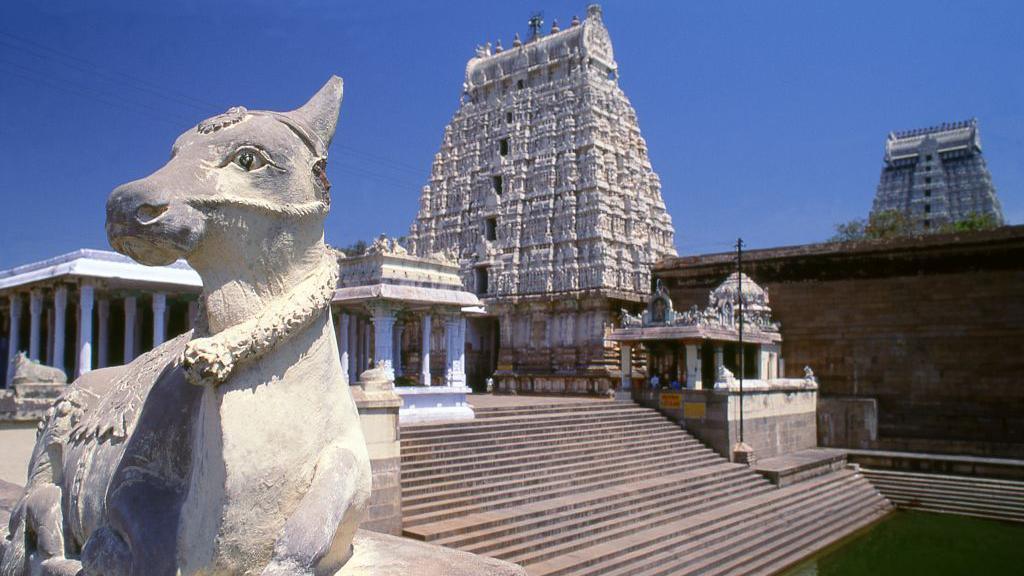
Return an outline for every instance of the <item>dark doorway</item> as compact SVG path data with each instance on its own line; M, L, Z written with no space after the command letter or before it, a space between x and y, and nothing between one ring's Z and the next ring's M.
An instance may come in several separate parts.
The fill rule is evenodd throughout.
M500 330L497 318L489 317L468 319L466 360L467 382L474 392L486 392L486 379L492 377L497 367L500 338Z

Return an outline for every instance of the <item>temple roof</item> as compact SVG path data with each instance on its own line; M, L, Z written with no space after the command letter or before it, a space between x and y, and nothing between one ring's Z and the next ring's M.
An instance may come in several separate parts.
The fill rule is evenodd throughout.
M929 144L928 148L937 152L946 152L960 149L981 150L980 136L976 119L953 123L947 123L927 128L898 132L890 132L886 140L885 157L886 162L908 158L916 157L926 142Z
M476 56L468 61L465 74L465 87L467 91L507 76L526 71L533 67L547 65L559 59L575 55L591 58L601 63L612 72L617 69L609 37L601 18L601 9L599 5L593 4L588 7L587 17L583 22L530 40L512 48L491 52L490 45L478 48Z
M202 282L198 274L185 261L180 260L166 266L145 266L124 255L110 251L89 249L81 249L52 258L0 271L0 290L20 288L38 282L60 278L82 278L121 281L126 284L155 284L181 287L191 290L201 288Z

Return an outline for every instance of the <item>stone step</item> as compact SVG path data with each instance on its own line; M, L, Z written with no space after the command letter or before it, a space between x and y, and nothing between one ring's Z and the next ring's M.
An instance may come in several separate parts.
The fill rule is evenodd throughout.
M659 444L646 445L644 451L638 451L638 447L629 445L624 446L612 445L601 451L563 458L557 455L539 461L519 460L499 466L455 472L445 473L445 467L439 467L436 474L414 479L408 479L402 474L402 497L413 497L426 491L434 494L451 489L474 486L487 482L492 478L499 477L506 480L517 478L553 474L571 470L591 470L595 460L600 459L604 467L626 461L635 461L639 455L685 458L697 455L706 456L715 454L706 448L694 447L687 449L679 449L670 439Z
M741 567L761 554L770 552L777 542L788 542L788 535L795 533L803 535L809 529L813 531L833 517L842 518L851 513L855 513L872 504L872 496L860 493L848 496L832 493L817 499L811 504L800 509L797 513L778 514L752 522L747 522L732 530L711 536L703 536L682 547L666 549L648 557L641 563L602 574L610 576L668 576L696 574L744 574L749 573Z
M805 558L810 550L820 550L827 546L822 540L846 536L883 517L892 509L878 493L854 497L844 496L838 499L831 505L805 517L796 522L789 518L783 518L776 522L766 531L757 533L752 539L739 539L727 554L707 558L691 570L670 572L660 571L650 573L643 576L658 576L699 574L710 576L743 575L757 572L774 559L781 561L784 556L792 556L794 551Z
M691 482L728 482L737 480L746 474L746 468L739 465L728 463L723 460L715 464L676 474L671 473L649 480L626 484L619 484L600 489L578 492L512 507L464 515L456 518L405 529L406 536L429 541L457 537L470 532L505 526L514 527L518 524L525 526L544 522L549 515L571 515L579 511L636 498L669 487L674 492L678 491L676 485Z
M444 445L419 447L403 451L402 458L403 464L414 465L419 462L451 457L492 453L498 451L509 451L521 449L567 446L571 448L581 436L577 430L568 431L552 431L533 434L520 433L502 438L492 438ZM606 429L591 429L582 437L591 442L599 440L613 442L631 438L642 438L665 433L670 433L688 441L696 440L678 429L641 423L624 425Z
M558 546L560 553L567 548L574 550L584 548L591 542L599 542L619 534L644 530L719 506L739 501L758 494L774 490L769 484L747 478L729 486L716 482L705 489L697 489L684 495L678 493L659 500L646 500L619 507L606 507L600 514L561 523L492 544L462 547L464 550L498 558L507 558L528 564L533 559Z
M569 530L631 515L641 515L667 510L676 506L689 506L699 498L720 496L726 499L738 493L747 494L771 487L740 473L732 476L697 478L687 484L687 498L680 498L678 486L668 486L660 485L643 492L632 492L627 496L609 499L588 505L515 522L508 522L438 540L437 543L487 555L501 551L520 544L531 542L535 538L567 533Z
M403 427L401 441L403 449L426 445L434 446L452 444L483 438L502 438L514 433L519 433L525 430L544 432L558 431L604 429L631 423L657 425L673 425L659 414L643 413L641 414L618 414L599 419L583 420L570 418L559 422L521 422L504 424L500 426L472 428L453 434L421 435L417 436L409 435Z
M798 540L772 553L763 555L742 570L736 573L737 575L770 576L778 574L804 560L813 553L817 553L835 544L880 521L893 511L891 505L880 504L877 508L854 512L846 517L834 520L817 532L813 548L809 548L806 542Z
M653 433L632 434L625 437L617 436L605 436L577 443L545 444L523 448L506 449L503 445L486 450L474 449L455 455L448 455L431 459L425 458L407 461L403 457L403 478L410 480L431 474L431 470L443 469L453 472L464 470L489 468L504 462L529 461L536 460L538 456L549 457L566 457L578 454L594 454L599 453L613 446L631 446L658 445L663 442L668 442L682 449L704 448L703 444L692 438L682 437L677 433L669 431Z
M624 564L616 559L572 574L620 576L633 575L704 574L715 570L719 565L746 556L756 556L782 533L798 529L802 526L820 525L822 520L862 506L873 499L884 502L866 483L855 491L850 491L850 483L844 483L810 494L800 494L783 500L783 505L768 513L756 510L743 513L725 523L714 524L691 535L674 537L673 527L658 530L657 535L664 535L671 543L664 543Z
M613 411L637 408L639 405L610 401L583 401L579 402L571 402L501 407L473 407L477 419L486 419L513 414L526 414L530 415L543 414L554 412L572 412L581 413L595 411Z
M403 498L403 513L413 522L419 514L455 506L486 502L490 500L489 496L521 495L525 492L531 492L530 498L543 499L547 491L586 486L595 487L604 483L644 478L661 474L667 470L689 468L718 461L720 457L713 454L697 454L683 457L665 456L652 457L645 454L616 464L603 464L598 468L590 467L589 474L573 471L508 481L498 477L495 481L469 488L440 491L419 497Z
M577 406L553 402L549 405L479 410L475 421L403 427L402 461L403 533L408 537L519 563L533 576L664 575L703 573L739 574L793 560L797 538L820 548L836 530L849 533L892 507L867 480L850 468L824 472L821 476L793 475L791 486L777 488L747 466L729 463L659 413L630 404L581 403Z
M547 424L568 421L576 422L597 420L620 416L634 415L661 416L658 412L647 408L638 407L634 405L630 408L617 410L591 411L579 413L569 411L544 414L536 414L528 413L497 416L481 420L475 420L443 423L439 424L410 424L402 427L402 437L421 437L428 436L432 437L456 435L468 431L497 428L511 424L528 423L542 423Z
M554 396L550 398L551 401L547 403L536 402L538 396L532 396L533 402L521 403L516 403L509 405L501 405L483 406L476 408L487 413L496 413L512 411L532 410L530 411L569 407L592 408L598 409L603 408L614 408L619 406L619 403L604 398L590 399L582 398L574 399L570 399L560 396Z
M604 574L616 570L639 569L644 560L661 551L677 555L682 545L695 540L702 541L726 529L741 529L749 524L752 528L764 518L779 511L813 502L815 498L831 494L837 483L844 485L853 474L842 472L827 476L789 487L775 490L749 498L648 530L627 532L617 537L606 537L586 547L576 546L569 550L550 551L530 557L517 557L511 560L528 566L531 575Z
M671 470L647 468L639 472L633 471L629 474L601 474L594 477L564 481L552 484L540 484L512 494L503 494L491 499L476 498L466 499L455 499L432 505L425 505L418 507L403 505L404 526L409 527L456 517L470 513L501 509L549 499L588 490L596 490L623 483L641 482L669 474L695 470L719 463L719 460L709 459L676 466Z
M1024 481L988 479L969 476L957 476L870 469L861 469L864 474L876 487L883 494L899 507L931 512L948 513L1017 522L1024 522Z
M983 506L988 505L1000 508L1013 508L1024 511L1024 496L1012 494L972 491L950 487L938 487L925 484L916 485L903 483L894 484L881 480L872 479L872 483L884 493L907 497L917 497L923 499L944 499L964 503L976 503Z
M903 482L916 485L924 481L933 486L946 486L956 488L968 487L972 490L983 490L1024 496L1024 481L984 478L969 476L957 476L926 473L918 473L872 469L862 468L863 475L872 479L883 480L893 483Z

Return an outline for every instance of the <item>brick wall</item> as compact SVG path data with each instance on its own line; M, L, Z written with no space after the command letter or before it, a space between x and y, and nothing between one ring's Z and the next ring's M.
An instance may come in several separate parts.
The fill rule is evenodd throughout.
M744 271L768 290L775 318L781 320L786 376L800 377L804 365L810 365L818 376L822 399L850 400L854 406L866 399L877 400L877 437L867 442L871 448L1024 457L1024 293L1024 225L989 232L931 236L893 241L811 245L746 252ZM708 292L734 268L731 253L668 259L656 265L655 274L669 287L676 309L705 304ZM818 432L823 443L863 447L865 435L851 431L851 440L825 429Z

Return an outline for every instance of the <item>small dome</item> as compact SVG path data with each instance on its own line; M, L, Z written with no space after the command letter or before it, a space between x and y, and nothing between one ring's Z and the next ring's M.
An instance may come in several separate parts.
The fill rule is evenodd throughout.
M768 293L745 274L742 275L743 306L753 310L755 306L768 308ZM739 290L739 283L740 274L734 272L712 292L712 299L717 302L731 302L736 303Z

